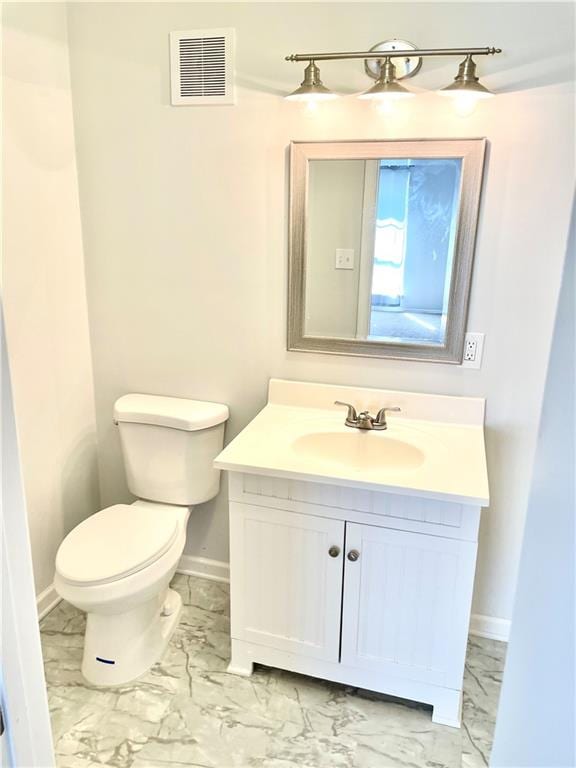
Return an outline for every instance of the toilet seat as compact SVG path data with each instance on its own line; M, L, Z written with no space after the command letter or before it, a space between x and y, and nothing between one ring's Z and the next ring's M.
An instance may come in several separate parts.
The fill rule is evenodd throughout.
M60 578L69 583L79 585L103 584L119 580L145 568L158 560L172 546L178 535L178 516L167 506L160 512L157 504L136 504L130 505L118 504L104 509L86 519L70 532L61 544L56 557L56 570Z

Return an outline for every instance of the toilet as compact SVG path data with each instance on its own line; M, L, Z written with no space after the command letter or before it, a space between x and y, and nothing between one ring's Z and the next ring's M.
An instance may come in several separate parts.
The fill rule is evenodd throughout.
M116 685L131 681L145 672L160 658L178 622L181 609L181 597L169 585L185 546L187 521L194 505L205 502L217 495L220 483L220 471L213 468L213 460L223 447L224 427L230 413L226 405L178 398L129 393L116 401L114 408L114 421L118 425L128 487L137 500L130 504L118 504L105 508L83 521L66 536L59 548L56 559L55 589L62 598L87 613L82 672L87 681L96 685Z

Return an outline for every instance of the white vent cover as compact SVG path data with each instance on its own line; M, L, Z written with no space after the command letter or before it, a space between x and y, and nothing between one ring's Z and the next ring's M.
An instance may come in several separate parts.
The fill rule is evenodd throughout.
M231 104L235 103L233 76L234 30L230 28L219 28L170 33L172 105L214 105Z

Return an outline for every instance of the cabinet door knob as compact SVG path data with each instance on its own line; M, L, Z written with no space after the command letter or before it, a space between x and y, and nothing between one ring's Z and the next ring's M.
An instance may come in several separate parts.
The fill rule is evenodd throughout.
M340 552L340 548L338 546L332 545L327 553L333 558L335 558L339 556Z
M360 555L360 554L357 550L353 549L354 550L350 550L347 556L348 560L354 562L358 560Z

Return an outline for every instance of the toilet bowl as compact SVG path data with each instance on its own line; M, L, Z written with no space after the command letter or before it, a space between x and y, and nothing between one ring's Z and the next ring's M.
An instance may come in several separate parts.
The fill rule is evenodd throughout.
M132 505L116 505L100 511L76 527L60 546L56 561L55 587L61 597L87 613L87 621L82 672L87 681L97 685L121 684L140 676L160 657L178 621L181 605L181 597L168 587L185 546L186 526L190 510L186 508L137 501Z
M82 674L93 685L116 685L128 682L145 673L161 656L178 622L181 609L181 597L169 587L186 543L186 526L193 504L211 498L218 492L219 480L210 464L223 443L224 422L229 410L217 404L154 396L128 395L116 402L115 418L121 429L124 423L130 426L128 436L123 435L122 445L125 458L130 458L129 487L135 495L143 488L162 499L151 501L140 498L131 504L117 504L97 512L74 528L61 544L56 557L55 588L61 597L87 613Z

